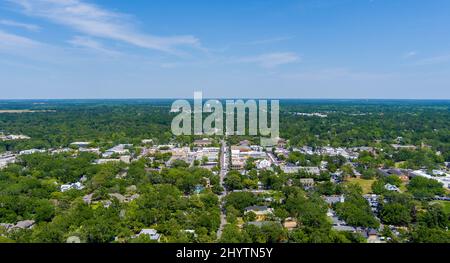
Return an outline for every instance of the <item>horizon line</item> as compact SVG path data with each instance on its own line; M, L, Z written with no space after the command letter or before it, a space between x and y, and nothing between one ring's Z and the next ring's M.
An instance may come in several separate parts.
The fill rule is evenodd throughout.
M203 97L202 100L266 100L342 100L340 101L347 100L372 101L379 100L384 100L391 101L395 100L408 101L450 101L450 98L301 98L271 97L262 97L258 98L244 97L224 97L220 98L216 97ZM0 99L0 101L51 101L88 100L151 100L193 100L193 97L153 97L155 98L145 97L141 98L135 97L131 97L127 98L14 98Z

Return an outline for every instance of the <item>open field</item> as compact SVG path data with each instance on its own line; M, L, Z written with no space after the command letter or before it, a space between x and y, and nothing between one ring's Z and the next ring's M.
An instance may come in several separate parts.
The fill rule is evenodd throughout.
M372 192L371 187L373 183L374 181L375 183L375 179L369 179L369 180L357 178L348 178L346 181L346 183L355 183L359 185L360 185L363 190L363 194L367 194Z

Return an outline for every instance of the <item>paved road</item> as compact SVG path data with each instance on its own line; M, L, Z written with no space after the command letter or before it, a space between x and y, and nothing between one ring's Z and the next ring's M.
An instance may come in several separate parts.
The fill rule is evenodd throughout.
M228 171L228 163L226 159L227 158L225 153L226 149L226 144L225 140L222 140L221 144L221 148L220 165L221 169L219 174L220 178L220 184L225 190L219 195L220 211L221 211L220 218L220 224L219 228L217 232L217 237L218 241L221 238L223 231L225 225L227 224L224 205L224 198L227 194L227 192L224 185L224 179Z

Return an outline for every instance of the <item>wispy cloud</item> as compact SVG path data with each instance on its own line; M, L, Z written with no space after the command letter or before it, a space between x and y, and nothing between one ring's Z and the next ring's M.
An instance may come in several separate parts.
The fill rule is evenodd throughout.
M0 20L0 24L3 25L9 26L22 28L27 30L36 32L40 30L42 28L36 25L24 23L14 21L10 20Z
M268 53L250 57L245 57L234 60L234 62L243 63L255 63L265 68L273 68L281 65L294 63L298 62L302 59L297 54L290 52L279 52L277 53Z
M450 55L446 54L447 55L443 55L427 58L416 61L413 65L421 66L426 65L430 65L446 63L450 62Z
M40 42L33 40L29 38L10 33L0 30L0 49L15 49L17 50L23 48L30 48L37 47L42 45Z
M14 64L25 63L39 63L40 67L44 67L51 64L54 65L58 64L62 65L69 61L73 61L81 58L81 56L74 56L70 50L42 42L23 36L7 32L0 30L0 54L8 54L3 58Z
M127 15L107 10L96 5L79 0L7 0L20 6L23 12L28 15L47 19L55 23L69 27L78 32L94 37L123 42L132 45L143 48L157 50L169 53L178 54L183 53L178 49L181 47L200 48L200 41L195 37L190 35L172 36L163 37L146 34L139 31L126 20Z
M104 47L102 43L89 37L79 36L77 36L67 42L71 44L75 47L80 48L84 48L92 50L107 55L112 56L116 56L120 54L120 52L113 50Z

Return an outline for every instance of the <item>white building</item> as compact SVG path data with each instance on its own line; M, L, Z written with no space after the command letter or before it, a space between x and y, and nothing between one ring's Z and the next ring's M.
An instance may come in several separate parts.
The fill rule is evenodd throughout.
M100 156L101 152L99 148L81 148L77 151L82 152L86 152L98 154L99 154Z
M107 158L110 157L115 154L120 155L125 155L129 154L129 150L125 148L130 147L131 147L134 145L126 144L120 144L106 151L102 156Z
M320 175L320 171L319 167L306 167L291 165L285 165L281 167L284 173L290 174L299 172L300 170L309 174Z
M320 175L320 171L319 167L300 167L300 170L305 172L309 174Z
M61 148L59 149L55 149L51 151L51 154L56 154L67 153L72 151L72 149L68 148Z
M80 190L84 189L84 186L79 182L75 182L77 183L65 184L61 185L60 190L61 188L61 192L63 192L67 191L71 189Z
M118 159L98 159L94 161L94 164L103 164L115 162L119 162L122 160Z
M30 138L29 136L21 135L16 135L10 134L12 135L0 135L0 140L8 141L9 140L29 140Z
M82 148L84 148L88 147L91 143L92 142L74 142L70 144L70 145Z
M31 149L27 150L24 150L19 152L19 155L28 155L36 153L45 153L46 151L47 150L35 149Z
M384 187L385 189L389 191L393 191L400 192L399 188L397 186L390 184L386 184Z
M153 143L153 140L151 139L144 139L140 142L143 144L149 144Z
M271 167L272 163L268 160L266 159L264 159L256 163L257 169L263 170L261 169L266 169L270 167Z
M217 162L219 158L219 154L220 148L216 147L204 147L195 152L195 159L200 161L204 159L205 157L208 161L209 162Z
M16 161L16 156L12 154L8 153L0 156L0 169L7 167L10 163L15 163Z
M289 165L285 165L280 168L282 169L284 173L288 174L297 173L300 169L300 167L299 166Z
M161 235L156 231L158 230L152 229L142 229L139 234L138 234L134 237L142 236L140 235L145 235L149 236L150 240L158 241L159 243Z
M123 155L125 156L120 156L119 160L122 162L126 163L127 164L131 163L131 156L127 155Z

